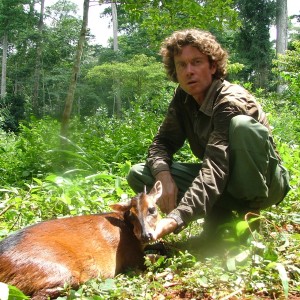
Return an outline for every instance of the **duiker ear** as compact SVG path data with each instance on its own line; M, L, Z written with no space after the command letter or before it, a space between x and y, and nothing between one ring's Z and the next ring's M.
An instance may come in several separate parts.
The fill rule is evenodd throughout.
M110 205L110 206L114 211L119 212L125 212L131 209L132 207L137 205L137 197L134 197L129 200L125 202L121 202Z
M149 191L149 195L153 196L153 197L155 201L155 202L159 199L162 194L162 183L159 181L157 181L154 185L150 192Z
M130 210L130 209L132 206L131 200L128 200L130 201L116 203L109 206L115 211L118 212L124 212Z

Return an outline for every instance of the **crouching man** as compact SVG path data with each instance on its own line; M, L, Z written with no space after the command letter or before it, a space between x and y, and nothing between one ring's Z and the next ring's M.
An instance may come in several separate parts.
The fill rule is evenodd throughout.
M282 201L289 189L287 170L283 167L272 138L266 115L254 97L242 87L225 81L227 58L227 53L209 32L192 29L175 32L164 41L161 50L164 65L170 78L179 84L170 103L166 116L150 146L146 163L134 165L128 175L128 183L135 192L143 192L145 184L149 190L158 179L162 182L163 193L158 203L162 211L168 214L160 222L155 233L154 240L172 232L179 232L193 220L204 217L205 221L203 235L212 236L216 234L218 226L230 220L233 210L242 216L249 212L259 213L259 211ZM173 156L183 145L187 139L194 155L199 158L199 164L173 162Z

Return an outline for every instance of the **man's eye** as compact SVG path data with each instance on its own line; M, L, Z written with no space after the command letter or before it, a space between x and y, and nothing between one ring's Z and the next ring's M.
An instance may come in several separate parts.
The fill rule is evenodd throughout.
M185 63L181 62L183 63L177 63L176 66L177 68L182 69L185 67Z

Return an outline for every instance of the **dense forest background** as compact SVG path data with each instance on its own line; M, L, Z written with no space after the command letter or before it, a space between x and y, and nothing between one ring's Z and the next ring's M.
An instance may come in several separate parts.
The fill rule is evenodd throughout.
M163 39L177 29L195 27L211 31L230 54L228 80L243 85L255 95L268 114L279 152L291 175L291 191L282 204L263 213L263 231L254 235L248 245L235 244L239 239L241 227L233 225L229 238L233 245L224 257L198 261L185 249L174 257L160 260L154 265L148 262L149 273L122 276L110 281L95 281L82 287L79 292L68 291L70 298L117 299L191 299L240 299L246 295L250 299L299 299L300 291L300 217L299 213L300 157L300 11L287 18L286 0L172 0L157 0L82 1L86 15L78 16L78 7L70 1L61 0L46 8L44 0L0 0L1 97L0 106L0 239L20 228L42 220L70 215L92 213L107 210L109 204L132 195L125 178L131 165L145 160L147 149L165 113L175 87L166 77L158 52ZM107 47L95 44L86 24L89 9L101 4L110 4L103 14L112 18L114 36ZM202 228L197 222L181 235L167 237L168 243L183 242ZM189 161L195 160L186 144L175 159ZM278 35L275 41L270 38L270 26L276 26ZM165 274L165 270L174 277L161 276L156 278L153 274Z
M105 109L109 115L119 115L139 101L144 105L152 106L150 102L160 98L160 93L168 88L169 84L160 63L159 48L163 39L177 29L196 27L211 31L230 54L230 65L229 80L251 85L252 89L262 89L266 92L276 91L278 76L272 70L273 60L276 56L276 41L270 40L270 27L276 24L277 1L256 0L252 2L240 0L223 2L216 1L193 1L141 1L136 4L132 1L121 1L117 6L118 35L118 49L113 49L113 39L107 48L93 43L92 38L87 31L72 114L79 117L91 116L100 108ZM2 39L1 115L4 129L17 131L19 122L29 119L33 116L39 119L47 115L60 120L64 106L82 21L77 14L78 8L74 3L62 0L49 7L37 5L41 1L1 1L0 32ZM299 39L298 14L289 18L288 50L295 50L293 43ZM88 1L92 9L98 2ZM111 15L111 8L105 10L104 14Z

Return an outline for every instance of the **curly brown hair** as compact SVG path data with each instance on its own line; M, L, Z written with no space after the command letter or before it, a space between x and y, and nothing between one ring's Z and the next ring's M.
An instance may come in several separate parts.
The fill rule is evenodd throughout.
M166 38L162 45L160 52L162 56L164 65L168 75L173 82L178 82L177 77L174 60L174 56L180 54L184 46L190 45L197 48L200 52L207 55L209 59L210 63L215 62L216 66L216 73L214 74L214 78L224 78L227 72L227 62L228 54L220 45L216 40L215 36L214 36L209 32L201 30L195 29L187 29L185 30L175 31L170 37Z

